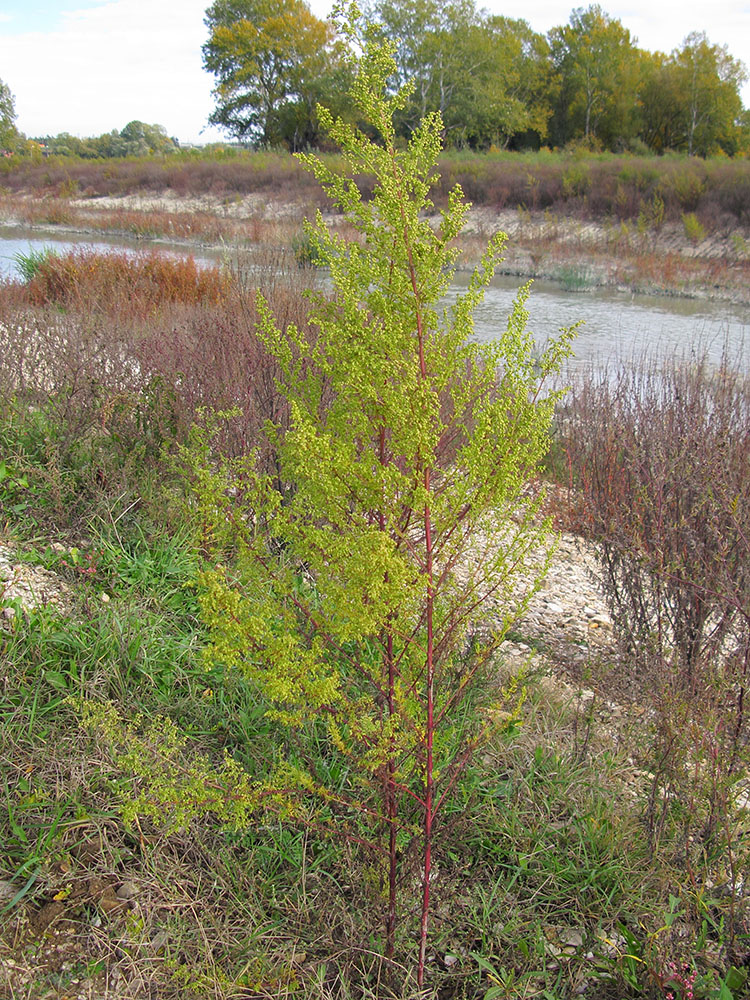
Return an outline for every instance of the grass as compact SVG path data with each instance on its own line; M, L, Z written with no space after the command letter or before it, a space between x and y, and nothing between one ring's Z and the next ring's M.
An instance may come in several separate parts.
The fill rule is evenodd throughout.
M5 601L0 638L0 991L11 997L43 998L83 992L115 998L301 997L325 1000L416 1000L411 941L399 938L392 963L379 958L382 891L369 853L355 840L267 816L232 829L210 810L171 830L127 807L149 784L128 765L128 753L148 751L156 778L166 748L147 739L149 720L170 720L186 738L170 761L184 770L204 760L219 774L227 753L254 775L264 774L285 734L243 677L207 667L200 654L204 638L192 582L201 557L199 512L185 505L170 453L205 407L244 407L217 430L213 454L248 454L263 420L280 414L272 370L259 347L247 281L205 279L223 295L195 295L196 275L184 271L172 295L174 269L107 258L91 265L74 256L64 293L48 289L34 302L27 288L6 288L0 296L0 327L13 333L13 350L0 354L0 492L3 542L14 544L16 560L54 572L68 589L66 612ZM695 837L686 851L685 822L693 786L676 784L665 792L659 837L648 841L654 786L648 775L666 702L654 703L646 686L627 721L616 728L548 681L529 675L498 706L500 725L469 767L437 837L428 995L447 1000L591 996L600 999L687 997L685 982L695 972L695 1000L743 996L749 929L745 898L732 890L726 855ZM304 322L303 285L313 275L293 263L254 274L284 322ZM609 652L587 682L611 693L635 668L625 653ZM312 726L300 747L322 772L339 763ZM84 705L115 709L126 733L84 725ZM560 669L544 636L510 633L545 656L544 669ZM741 866L743 840L730 840L730 856ZM509 681L501 658L496 676ZM592 413L581 436L592 434Z
M25 253L20 251L13 255L13 260L16 268L24 282L28 283L32 281L43 267L50 263L51 259L56 255L54 250L48 246L38 250L31 248Z
M373 908L367 865L347 844L277 824L226 834L209 818L166 836L150 824L123 825L117 804L123 780L105 745L82 734L70 696L109 700L127 712L167 713L189 733L190 752L217 754L225 747L255 747L255 757L271 735L251 691L236 679L206 676L197 654L200 641L188 591L177 611L161 603L166 552L163 541L148 553L141 534L135 553L98 539L97 549L106 552L104 580L114 599L102 608L90 595L101 583L88 578L80 584L80 605L65 619L42 611L23 614L2 637L5 693L2 721L5 805L0 823L7 848L0 876L26 891L10 908L0 949L11 958L13 938L57 899L72 901L58 916L66 950L95 967L99 963L167 996L231 996L244 986L262 996L411 996L409 989L380 994L377 981L388 977L372 958ZM512 968L517 987L562 990L592 965L581 947L561 964L548 940L563 927L576 928L590 950L600 929L611 934L623 911L644 913L643 855L633 851L634 826L615 821L606 788L565 748L551 749L548 728L536 707L526 715L531 732L519 745L487 748L492 760L470 771L459 806L446 820L437 885L437 915L432 952L434 978L449 995L481 996L490 982L482 968ZM113 888L132 881L139 889L133 908L107 915L100 898L80 907L80 886L95 876ZM190 578L191 555L175 542L168 548L167 566L181 565L184 582ZM32 937L39 961L38 995L52 984L42 940ZM163 961L154 962L153 939L166 934ZM616 972L616 963L606 962L607 973L593 972L594 982ZM116 958L112 949L124 934L129 944ZM120 588L114 586L112 574L126 577ZM102 931L91 934L98 913Z
M575 264L561 267L556 273L555 277L564 291L573 292L582 292L590 289L594 286L595 282L591 274L587 268Z
M226 749L258 759L273 737L252 692L236 677L207 676L199 658L200 631L189 587L195 559L189 545L140 526L128 537L98 536L92 545L99 557L96 575L78 577L67 553L39 553L46 565L55 565L77 583L78 603L65 618L42 610L18 615L3 636L2 769L6 792L0 827L6 848L1 875L21 894L7 912L0 953L19 961L12 942L26 932L37 971L33 996L59 984L38 917L61 896L56 941L79 975L96 981L97 969L163 996L232 997L245 988L260 996L415 997L373 960L373 902L366 861L346 843L274 823L229 834L208 817L167 835L149 822L123 823L118 803L129 787L105 741L82 732L71 696L115 703L123 713L169 714L188 734L190 752L218 755ZM653 858L639 829L639 804L626 798L624 756L597 749L583 758L574 745L571 711L533 694L525 711L520 735L490 744L467 776L439 843L431 975L442 996L483 996L501 985L508 995L572 996L583 981L601 998L626 996L626 929L655 971L674 951L662 927L673 879L667 856ZM89 886L94 878L114 892L126 883L137 887L131 906L111 911ZM408 983L408 967L396 964L396 978ZM652 995L639 970L638 995ZM106 606L96 599L102 588L114 596Z
M2 633L5 695L2 714L2 767L6 793L0 827L6 848L1 874L20 894L6 913L0 953L17 962L22 955L12 944L25 932L36 967L35 997L60 983L39 918L58 900L63 906L56 918L58 944L79 978L95 981L103 969L128 997L150 988L165 997L233 997L245 990L258 996L415 997L403 960L385 970L375 959L373 891L366 861L349 844L277 823L227 833L209 817L167 834L149 822L123 823L118 803L129 784L102 739L83 734L71 696L111 702L124 713L169 714L188 734L189 752L218 755L226 748L259 756L273 736L252 693L239 679L206 675L199 658L200 632L189 591L176 584L190 580L193 557L188 546L140 531L129 540L97 539L103 577L79 581L79 602L70 616L28 611ZM524 712L521 735L492 742L469 771L441 836L430 966L432 985L443 996L469 997L542 995L573 997L583 982L599 998L628 996L627 957L637 945L647 975L637 968L637 996L660 996L650 982L670 956L683 955L686 942L663 928L675 872L666 855L654 858L640 832L637 802L627 802L623 755L597 750L582 758L574 746L570 713L534 694ZM90 888L93 878L114 893L125 884L136 889L127 906L107 910L105 891ZM115 595L106 607L91 598L102 583Z

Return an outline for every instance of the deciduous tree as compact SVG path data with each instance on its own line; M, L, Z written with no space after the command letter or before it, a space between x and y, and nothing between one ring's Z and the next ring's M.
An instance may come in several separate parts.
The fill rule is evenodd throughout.
M507 146L512 136L534 131L538 138L544 136L551 111L548 98L550 70L548 46L544 37L531 31L526 22L488 14L477 9L474 0L462 0L442 5L436 0L417 0L416 4L399 0L379 0L368 7L368 20L382 36L394 44L396 65L395 85L413 87L408 101L396 120L397 131L406 136L428 112L439 111L445 128L444 141L448 145Z
M666 56L658 52L643 59L643 79L640 96L642 139L657 152L672 149L686 152L690 155L707 156L721 150L731 155L743 148L746 140L740 89L747 75L743 64L729 55L726 47L711 44L704 33L692 33L686 37L682 46Z
M533 31L525 21L498 16L485 16L479 24L471 26L456 44L459 53L466 53L463 63L472 66L472 72L465 74L450 106L444 113L449 139L479 147L495 146L506 147L515 139L520 143L539 143L545 140L552 109L551 99L553 83L548 43L544 36Z
M720 148L728 152L735 152L741 115L743 110L739 91L748 74L742 63L730 56L726 47L711 44L704 32L693 32L686 37L681 48L673 53L671 62L677 83L676 90L680 97L680 113L683 144L689 156L695 154L706 156Z
M455 105L457 92L464 88L471 75L486 56L467 47L467 38L472 28L479 24L479 19L473 0L458 0L443 5L437 0L416 0L412 3L401 0L378 0L367 7L367 19L381 37L394 45L395 74L392 83L397 89L408 84L411 89L402 111L397 113L396 128L406 136L429 112L438 111L445 117Z
M165 128L157 124L150 125L138 120L132 120L120 131L120 136L124 141L125 145L123 155L143 155L151 153L165 153L174 152L177 148L176 142L169 137Z
M680 85L673 61L662 53L646 54L642 62L642 80L639 97L639 136L654 152L661 153L667 150L680 148L684 137L683 114L683 96L680 92Z
M16 126L16 115L14 99L9 87L0 79L0 150L12 150L21 138Z
M641 55L628 31L619 20L610 18L597 3L585 9L579 8L573 11L568 25L554 28L549 34L553 64L559 76L560 88L558 106L553 122L554 141L561 146L573 139L580 138L589 143L598 143L612 149L618 143L626 143L635 133L637 125L636 115Z
M216 0L207 10L205 21L211 35L203 47L203 66L216 76L216 107L209 120L238 138L244 138L261 145L285 144L294 150L316 141L318 133L314 107L319 100L336 103L346 88L346 74L341 43L337 41L332 25L315 17L304 0Z

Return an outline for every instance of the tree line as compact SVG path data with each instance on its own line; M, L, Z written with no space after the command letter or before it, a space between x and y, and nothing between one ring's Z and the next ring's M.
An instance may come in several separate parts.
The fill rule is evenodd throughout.
M131 121L123 129L83 138L64 132L54 136L41 136L28 139L17 129L15 107L13 97L7 85L0 81L0 150L20 154L49 154L93 159L166 154L175 152L180 148L178 140L168 136L165 128L158 124L148 124L138 120Z
M158 124L149 124L135 119L119 131L115 129L99 136L80 138L64 132L54 136L40 137L37 141L49 154L78 156L86 159L167 154L179 150L179 142L174 138L169 137L165 128Z
M396 70L391 84L394 91L408 82L413 89L395 121L398 136L406 139L427 112L441 111L445 147L518 149L579 144L593 150L650 152L683 151L690 155L735 154L750 150L750 114L743 106L739 90L748 76L745 66L701 32L692 32L670 55L640 49L626 27L596 4L573 10L568 23L543 34L533 31L527 22L479 10L473 0L371 0L364 12L374 34L396 44ZM346 117L353 56L332 23L315 17L304 0L215 0L205 14L209 37L203 47L203 66L216 77L215 108L209 120L235 138L263 147L285 146L293 151L325 143L315 107L321 103Z
M596 4L573 10L568 22L543 34L533 31L527 22L478 9L474 0L369 0L364 15L375 37L395 43L396 69L391 84L393 91L409 83L412 92L394 120L398 138L405 140L429 111L442 113L444 147L482 150L580 146L592 150L661 154L670 150L706 157L720 152L730 156L750 152L750 111L744 108L739 91L748 76L744 64L701 32L691 32L671 54L641 50L627 28ZM203 67L215 76L215 107L208 121L224 129L229 137L256 147L290 149L325 148L326 139L317 116L319 103L345 119L354 117L348 95L356 56L332 23L315 17L305 0L216 0L206 11L207 40L202 48ZM65 133L29 141L17 130L13 96L7 85L0 80L0 151L49 153L94 158L168 154L180 147L162 126L137 121L97 137L81 138Z

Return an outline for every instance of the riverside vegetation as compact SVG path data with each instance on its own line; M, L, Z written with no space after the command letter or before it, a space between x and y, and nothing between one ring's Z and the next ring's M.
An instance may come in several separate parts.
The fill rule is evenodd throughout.
M566 284L572 274L585 277L585 285L606 284L631 290L690 295L724 296L746 301L750 284L750 161L602 154L585 152L477 153L452 151L441 155L432 197L437 210L446 207L450 190L458 182L474 206L459 240L461 268L477 261L490 235L500 227L513 236L502 269L508 273L556 279ZM8 223L49 230L123 234L132 238L219 247L229 245L255 250L304 244L302 218L321 208L344 237L355 235L344 215L332 213L320 184L287 153L225 150L163 158L111 160L103 163L53 156L41 163L12 159L0 163L0 216ZM363 173L355 179L366 200L372 196L372 179ZM320 155L333 171L342 168L341 156L331 152Z
M466 344L472 308L493 268L495 243L446 327L435 310L465 208L455 194L436 234L420 220L436 150L437 119L428 119L403 153L389 144L389 103L378 95L388 53L371 47L361 62L358 99L380 127L382 148L346 128L336 133L352 165L362 161L378 180L372 201L320 161L308 161L360 233L349 242L314 224L308 238L333 273L334 297L304 291L312 276L290 257L270 256L249 288L247 278L152 256L78 254L29 260L27 283L2 288L0 474L5 532L22 558L53 570L70 585L69 607L8 605L0 638L2 670L3 870L0 963L11 996L380 997L742 997L748 953L745 687L750 659L749 385L729 361L717 372L700 365L581 382L558 405L546 474L562 483L548 511L597 543L620 650L604 661L588 660L589 683L616 688L636 701L638 724L613 743L579 704L550 701L533 675L504 670L501 639L523 608L528 576L514 572L543 529L538 473L555 396L538 382L557 356L532 357L520 298L500 345L484 351ZM504 609L490 636L482 625L483 599L491 595Z

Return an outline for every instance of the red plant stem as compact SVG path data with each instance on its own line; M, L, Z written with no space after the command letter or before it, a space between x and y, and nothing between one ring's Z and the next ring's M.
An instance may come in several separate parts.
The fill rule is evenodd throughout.
M432 837L434 780L433 775L434 701L434 660L433 610L434 600L432 574L432 531L430 507L427 503L424 510L427 585L427 639L426 662L426 698L427 718L425 738L425 749L426 753L425 770L424 844L423 873L423 896L420 929L420 939L418 969L418 987L423 987L429 912ZM430 469L425 469L425 492L429 495L430 483Z
M434 637L433 618L434 600L432 520L429 499L431 488L431 475L429 465L424 470L424 490L427 498L424 508L424 538L425 550L424 571L427 583L426 606L426 620L427 642L425 672L427 717L425 739L424 853L423 860L423 895L420 926L420 938L417 977L419 989L423 986L424 978L430 897L430 887L434 784L433 771L434 707ZM424 332L416 276L408 234L405 229L405 240L407 247L412 288L415 300L420 373L421 378L425 384L428 378L424 350Z
M421 913L419 951L417 978L419 988L423 987L424 979L430 896L430 887L434 784L433 769L434 708L434 638L433 619L434 597L433 561L434 551L430 502L431 484L431 472L429 462L425 462L422 470L425 501L423 514L425 555L422 570L426 579L426 630L427 634L425 674L427 717L426 721L425 742L423 894ZM407 254L409 273L414 300L419 362L419 375L424 386L428 387L429 381L425 356L425 335L421 305L421 295L418 285L408 224L404 207L405 201L396 164L396 151L390 144L389 152L399 196L404 243ZM421 468L424 457L420 455L416 472Z
M395 943L397 880L397 805L395 775L396 766L393 748L387 763L387 812L389 828L389 843L388 850L389 860L388 913L386 925L386 958L393 958ZM395 671L393 660L393 643L392 636L389 632L387 653L389 672L389 716L393 716L395 709L394 699Z
M390 752L386 768L385 802L389 836L388 853L389 862L388 879L388 906L386 922L385 958L392 958L394 953L397 912L397 801L395 775L396 771L395 750L392 738ZM396 710L395 701L395 689L396 671L393 646L393 631L389 621L387 628L385 655L388 674L387 687L387 700L389 720L393 717ZM381 466L385 466L387 461L385 428L381 427L379 435L379 459ZM383 496L379 516L379 528L383 533L386 529L386 522L384 506L386 500Z

